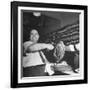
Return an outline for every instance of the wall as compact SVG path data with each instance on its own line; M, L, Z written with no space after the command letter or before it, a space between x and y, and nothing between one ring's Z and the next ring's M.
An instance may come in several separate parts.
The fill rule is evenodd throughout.
M10 78L10 1L12 0L1 0L0 3L0 42L1 40L0 47L0 63L1 61L0 66L0 90L11 90L9 89L13 90L10 87L10 83L9 85L10 81L9 82ZM56 86L41 87L27 88L28 89L24 88L21 90L38 90L36 89L43 90L48 90L46 89L52 90L56 90L54 89L61 90L59 89L64 90L73 90L71 89L75 90L79 89L80 90L90 90L89 87L90 89L90 83L88 84L76 85ZM47 0L47 1L45 0L29 0L34 2L36 1L39 2L57 3L72 4L88 5L89 6L89 10L90 9L90 6L88 1L90 0ZM89 69L89 75L87 76L90 76L90 71ZM89 29L88 34L90 34L90 31ZM89 47L90 45L90 40L89 41ZM90 14L90 10L87 11L89 11L89 14ZM90 47L87 49L90 50ZM90 62L90 60L88 62L89 64ZM90 59L90 56L89 55L89 59ZM90 20L90 18L87 19ZM90 69L90 64L89 67ZM89 80L90 82L90 77ZM17 0L19 1L21 1L19 0ZM30 1L28 0L26 0L28 1ZM90 16L90 15L89 15L87 16ZM88 28L90 29L90 27ZM89 36L90 39L90 35ZM22 1L24 0L21 0ZM90 54L90 51L89 52Z

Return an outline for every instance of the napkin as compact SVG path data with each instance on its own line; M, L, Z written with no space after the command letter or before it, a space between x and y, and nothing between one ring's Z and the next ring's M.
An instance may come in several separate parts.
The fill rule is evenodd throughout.
M53 65L51 64L46 64L45 68L45 72L47 72L50 76L54 74L54 72L51 67Z

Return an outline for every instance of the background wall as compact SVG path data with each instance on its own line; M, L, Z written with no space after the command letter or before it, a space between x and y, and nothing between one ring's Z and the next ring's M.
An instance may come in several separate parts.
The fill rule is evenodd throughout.
M0 90L11 90L9 89L13 90L10 87L10 1L12 0L1 0L0 3L0 43L1 41L0 46ZM61 90L59 89L64 90L73 90L71 89L75 90L79 89L80 90L90 90L89 87L90 89L90 77L89 80L89 84L73 85L69 85L63 86L65 85L59 86L55 86L39 87L28 88L26 89L27 88L22 88L22 90L27 90L27 89L35 90L39 89L37 90L44 90L49 89L56 90L54 89ZM73 4L84 5L88 5L89 7L89 15L87 15L90 16L90 7L89 3L90 1L88 0L28 0L26 1L41 2L54 3L69 4ZM88 33L89 34L90 34L90 27L89 26ZM89 55L88 63L90 63L90 57ZM90 76L90 69L89 71L88 76ZM90 45L90 39L88 43L89 45L90 46ZM88 20L89 22L90 18L88 16ZM90 35L89 36L88 34L88 38L90 38ZM88 46L88 51L90 48ZM22 0L20 1L24 1L26 0ZM89 52L90 54L90 51L87 52ZM21 0L17 0L19 1ZM90 68L90 64L89 67Z
M48 33L57 31L58 29L60 32L60 29L68 25L73 25L71 24L79 23L79 17L80 13L65 12L56 12L48 11L50 12L46 11L42 12L44 11L37 11L41 13L42 14L38 17L34 16L33 13L35 11L29 11L31 10L27 11L23 10L22 15L23 16L22 19L22 24L23 30L22 28L23 34L23 42L28 40L30 36L30 30L35 29L37 29L40 35L40 39L44 38L43 37L43 35L47 35Z

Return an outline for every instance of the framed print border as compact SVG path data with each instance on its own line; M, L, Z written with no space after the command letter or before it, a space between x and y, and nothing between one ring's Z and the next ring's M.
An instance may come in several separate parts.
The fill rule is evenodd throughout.
M12 2L11 3L11 86L12 88L25 87L43 86L61 85L74 84L78 84L87 83L88 81L88 73L87 62L88 64L87 57L87 30L88 32L87 25L88 27L87 19L87 15L88 9L87 11L87 6L81 5L75 5L59 4L53 4L43 3L27 2L22 2L14 1ZM19 73L18 73L19 71L18 66L19 68L18 60L19 62L18 56L20 59L19 54L19 52L18 51L20 47L18 46L19 40L19 24L18 22L20 17L19 16L19 12L20 14L19 9L20 11L19 7L25 7L23 8L27 7L27 8L31 7L31 8L35 7L40 8L41 11L41 8L50 8L57 10L56 9L60 10L59 9L67 10L68 9L77 10L75 11L80 10L84 12L83 15L84 25L83 29L84 28L83 34L84 32L84 43L83 41L84 48L83 46L84 50L83 54L84 54L82 58L84 59L83 63L84 69L83 75L83 79L73 80L60 80L62 81L58 80L52 81L47 82L49 81L40 82L36 81L38 82L27 82L23 83L25 82L20 83L19 80ZM45 9L42 9L43 10Z

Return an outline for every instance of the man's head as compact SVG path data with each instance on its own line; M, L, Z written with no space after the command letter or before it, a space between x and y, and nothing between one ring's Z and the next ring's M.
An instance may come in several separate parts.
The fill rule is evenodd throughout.
M30 40L33 42L37 42L39 39L39 34L37 30L36 29L32 29L30 32Z

